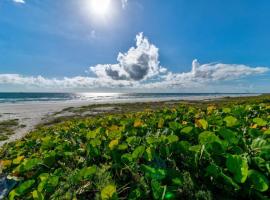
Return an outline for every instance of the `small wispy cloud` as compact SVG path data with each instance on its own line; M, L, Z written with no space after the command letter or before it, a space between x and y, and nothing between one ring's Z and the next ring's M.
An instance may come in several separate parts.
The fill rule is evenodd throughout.
M25 0L12 0L14 3L23 4L25 3Z
M92 30L90 34L90 38L93 39L95 39L97 37L96 32L95 30Z
M128 0L121 0L123 10L124 9L125 9L128 3Z

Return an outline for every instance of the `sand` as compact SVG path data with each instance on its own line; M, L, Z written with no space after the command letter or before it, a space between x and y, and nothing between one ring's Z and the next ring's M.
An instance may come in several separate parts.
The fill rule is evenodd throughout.
M14 141L23 137L30 131L34 129L36 125L40 124L44 120L48 117L56 112L58 112L65 108L70 107L76 107L80 106L87 105L90 103L88 102L84 102L82 101L78 102L74 102L70 101L72 102L54 102L46 103L42 102L13 104L0 104L0 121L8 120L13 119L19 119L19 123L25 125L25 127L17 129L14 135L11 135L8 140L2 141L0 141L0 146L1 146L5 143Z

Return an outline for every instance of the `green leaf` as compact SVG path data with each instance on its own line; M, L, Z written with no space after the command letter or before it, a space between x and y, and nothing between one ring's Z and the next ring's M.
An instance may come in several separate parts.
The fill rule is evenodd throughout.
M59 177L57 176L53 176L55 175L51 176L50 176L47 181L48 186L52 188L54 188L58 185L59 181Z
M47 136L43 138L42 139L41 148L45 150L45 149L49 149L53 147L55 145L54 142L54 141L51 136Z
M174 121L169 123L169 128L175 131L181 128L181 127L180 123Z
M119 144L117 148L119 149L117 150L124 150L128 149L128 147L127 143L121 143L123 144Z
M244 183L246 181L248 174L248 165L247 158L239 155L229 155L226 160L226 165L228 169L234 176L234 180L240 183Z
M97 169L97 168L96 166L92 166L90 167L86 167L82 169L78 172L78 178L81 179L86 179L90 177L96 173Z
M140 158L140 156L141 158L144 153L145 149L145 147L143 146L139 146L137 147L136 147L134 151L132 153L132 158L136 160Z
M259 126L266 126L267 124L267 122L261 118L255 118L254 117L253 122Z
M257 138L253 140L251 146L251 148L255 151L261 151L261 149L268 145L268 143L265 139L259 138Z
M193 129L193 127L189 126L184 128L181 130L181 133L189 134Z
M89 139L93 139L96 138L97 134L99 131L99 129L95 129L97 130L89 131L86 136L88 140Z
M41 192L42 192L45 187L47 183L47 181L50 175L47 173L43 173L39 175L40 182L38 186L38 191Z
M175 194L169 191L167 192L166 193L164 197L164 199L176 199Z
M116 197L116 187L114 185L110 184L111 185L108 185L104 188L101 190L101 199L104 200L109 200Z
M39 175L39 179L42 181L47 180L47 179L49 176L49 174L47 173L43 173Z
M182 177L174 177L176 178L172 178L172 183L179 186L182 186L184 182Z
M194 145L189 147L189 151L196 152L194 153L199 153L201 151L202 147L202 145Z
M188 141L180 141L179 143L178 141L177 148L178 149L176 149L178 153L187 153L188 152L191 145Z
M146 157L148 161L152 161L154 156L153 154L154 154L153 148L152 150L149 146L147 149L146 147Z
M237 133L236 133L233 131L229 129L223 128L221 128L219 132L219 135L225 139L229 144L238 144L239 138L237 137Z
M261 173L255 170L249 170L248 175L249 180L251 181L252 187L261 192L264 192L268 190L269 186L269 182L267 178Z
M261 138L257 138L253 140L251 146L252 150L256 153L259 153L261 156L267 158L265 159L270 159L270 146L269 142L264 139Z
M221 110L225 113L230 113L231 111L231 109L229 108L224 108Z
M169 135L168 137L167 135L167 140L169 144L172 143L177 142L179 140L178 136L174 135Z
M95 139L91 139L90 143L93 147L97 147L101 145L101 140L98 138L93 138Z
M158 181L154 179L154 180L151 181L151 186L152 190L153 198L159 200L157 199L161 199L163 193L163 189L159 182L160 181Z
M41 164L42 164L42 160L37 158L32 158L34 159L25 159L17 168L16 167L14 171L17 172L26 172L32 170Z
M35 180L30 180L26 181L21 184L16 188L10 192L9 197L10 200L12 200L17 196L21 197L23 195L32 187L35 182Z
M152 179L161 180L165 178L166 176L166 171L163 169L154 168L146 165L142 165L142 170L145 172L146 176L151 178Z
M218 166L214 164L210 164L206 169L207 175L210 176L215 177L213 178L218 179L220 176L224 181L224 182L232 186L236 189L240 189L240 187L233 181L231 177L228 176L223 173L221 168Z
M49 166L49 167L53 166L54 163L55 165L56 159L56 155L55 151L53 151L49 153L45 156L43 161L45 165Z
M138 140L135 136L130 136L132 137L128 137L126 140L126 141L128 144L129 145L135 145L136 144Z
M146 136L146 142L149 144L153 144L159 141L158 140L157 138L152 136L148 136L147 138Z
M219 142L220 140L213 132L207 131L205 131L200 134L198 140L199 138L199 143L202 144L206 144L214 142Z
M137 188L131 192L128 197L129 200L135 200L142 199L142 191L138 188Z
M131 163L133 161L132 156L132 154L128 153L124 154L121 156L121 161L125 163Z
M34 200L44 200L44 197L42 193L36 190L35 189L32 193L32 196Z
M13 160L13 164L17 164L16 165L20 164L25 157L23 156L19 156Z
M270 135L270 129L269 129L265 131L264 132L265 135Z
M212 176L215 178L216 178L220 175L220 171L221 171L217 165L210 164L206 169L207 175Z
M264 170L266 166L266 161L262 158L258 156L257 157L253 157L252 160L257 166L260 170Z
M238 120L234 117L232 116L228 116L224 118L225 123L226 121L226 126L228 127L232 127L237 125L238 124Z

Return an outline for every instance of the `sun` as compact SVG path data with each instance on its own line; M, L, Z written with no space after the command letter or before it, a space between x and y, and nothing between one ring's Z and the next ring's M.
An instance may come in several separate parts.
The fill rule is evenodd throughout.
M104 16L108 13L110 8L111 0L90 0L90 4L91 8L93 14L100 16Z

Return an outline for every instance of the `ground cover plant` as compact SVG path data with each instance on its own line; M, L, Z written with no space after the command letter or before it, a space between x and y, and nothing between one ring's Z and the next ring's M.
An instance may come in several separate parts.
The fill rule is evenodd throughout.
M0 141L2 141L7 140L9 136L14 134L14 130L18 128L22 128L23 126L24 125L19 125L18 119L9 119L11 120L6 120L0 121Z
M219 106L214 105L200 106L180 104L174 108L166 108L154 111L150 110L135 113L106 115L82 119L68 120L49 127L42 127L33 132L23 139L3 146L0 151L1 176L6 186L1 195L8 199L142 199L269 199L270 157L270 104L266 101L263 103L236 103Z

